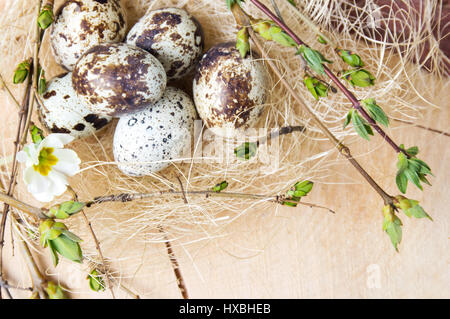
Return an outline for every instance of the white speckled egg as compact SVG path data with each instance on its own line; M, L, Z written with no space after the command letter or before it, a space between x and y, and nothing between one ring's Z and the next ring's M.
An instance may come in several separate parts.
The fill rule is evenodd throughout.
M188 74L194 67L200 58L204 47L204 39L202 27L196 19L183 9L175 8L166 8L147 12L133 27L127 35L127 43L135 45L146 50L156 57L163 64L169 80L174 80L179 79Z
M121 117L115 131L113 146L114 156L120 170L129 176L142 176L157 172L169 166L171 161L182 158L190 154L194 131L194 122L197 116L194 105L190 97L180 89L168 87L160 100L144 109Z
M51 44L54 56L57 62L67 69L72 70L76 62L87 50L96 45L102 43L113 43L123 41L126 31L126 23L122 9L120 4L120 0L68 0L57 10L55 21L52 25L51 30Z
M246 58L242 58L234 43L222 43L213 47L204 55L197 68L193 85L194 100L198 113L209 129L219 136L233 136L255 125L263 110L267 98L268 76L267 71L263 64L257 57L255 53L250 54Z
M72 73L68 73L60 76L56 77L49 82L47 90L41 97L44 107L39 108L39 112L42 123L53 133L67 133L76 138L81 138L89 136L102 128L111 121L111 117L94 114L79 100L72 86Z
M89 49L80 59L75 66L72 76L73 87L78 96L90 109L94 113L116 116L136 111L160 99L166 87L167 78L163 66L155 57L143 49L123 43L116 44L102 44Z

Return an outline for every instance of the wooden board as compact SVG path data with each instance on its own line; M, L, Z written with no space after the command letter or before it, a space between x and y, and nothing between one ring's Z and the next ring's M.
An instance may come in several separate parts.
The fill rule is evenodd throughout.
M409 192L410 197L420 200L435 221L411 220L402 216L404 234L399 254L395 252L382 229L381 203L378 197L343 159L333 175L329 177L330 184L317 184L308 200L333 208L337 213L333 215L320 210L307 208L290 209L273 206L273 210L262 211L254 210L227 229L227 237L174 247L190 297L195 298L450 298L449 249L449 218L450 194L447 183L450 178L449 137L396 123L389 132L395 138L410 146L413 142L420 147L423 159L430 164L436 176L432 178L433 188L426 187L424 193L414 190ZM123 281L145 298L180 298L180 294L163 244L142 246L143 267L130 273ZM376 137L371 143L378 146L376 154L358 156L370 173L390 192L397 193L394 185L395 159L391 150ZM428 108L421 124L448 131L450 121L449 102L450 82L442 87L442 95L434 99L441 109ZM73 297L110 298L109 293L90 293L79 267L63 262L61 267L66 267L63 284L71 288ZM9 230L7 231L5 273L12 283L29 285L29 278L19 252L10 257L12 250ZM15 120L14 108L8 100L5 93L1 91L0 100L3 110L0 114L1 123ZM366 142L352 145L354 154L366 154L369 147ZM350 185L341 185L343 174L348 176L355 182ZM44 268L48 266L48 254L43 257L35 254ZM27 297L28 293L13 291L15 297ZM127 272L127 260L121 263L121 271ZM13 136L2 128L2 136ZM12 138L5 138L2 143L12 143Z

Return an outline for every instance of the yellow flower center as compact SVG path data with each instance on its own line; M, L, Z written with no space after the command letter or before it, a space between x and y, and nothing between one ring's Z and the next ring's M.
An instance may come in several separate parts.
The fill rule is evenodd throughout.
M39 165L33 165L34 170L38 172L43 176L47 176L51 170L51 167L55 165L58 161L58 158L52 154L54 150L53 148L45 148L44 146L40 152L38 157L39 161Z

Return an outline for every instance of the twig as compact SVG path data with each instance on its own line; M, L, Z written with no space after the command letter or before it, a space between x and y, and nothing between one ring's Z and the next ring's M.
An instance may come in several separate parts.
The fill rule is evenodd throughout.
M324 65L323 67L326 74L351 102L353 107L361 114L364 118L382 137L397 153L401 152L405 154L408 158L410 157L405 150L401 149L383 130L370 116L363 108L361 104L354 94L348 90L345 86L328 67ZM306 45L295 33L274 14L263 4L257 0L249 0L262 11L290 36L298 45Z
M33 54L34 54L33 63L32 90L33 92L38 89L39 76L38 72L39 66L39 53L41 41L41 37L45 31L41 30L36 19L35 29L35 40ZM20 144L24 145L26 141L28 130L30 124L33 111L34 107L35 98L34 94L30 94L30 96L25 124L24 130L22 135ZM37 20L40 13L42 4L42 0L38 0L37 9L35 15Z
M165 245L167 250L167 253L171 262L174 273L177 280L177 284L183 298L184 299L189 299L189 297L185 282L184 281L179 265L172 248L170 241L167 236L164 230L160 225L158 228L161 233L163 234L164 238Z
M24 111L26 107L26 102L30 94L31 82L31 77L29 77L27 83L22 102L22 106L18 113L19 119L18 126L16 132L16 138L14 144L14 148L13 159L10 178L9 183L7 194L12 195L14 191L17 173L17 153L20 147L19 142L23 127L22 126L25 115ZM6 220L8 215L9 209L9 204L4 204L3 211L0 223L0 279L3 279L3 255L4 237L4 233L6 225ZM2 292L0 288L0 300L2 296Z
M0 82L3 86L3 87L6 91L8 95L14 103L15 105L18 109L19 111L22 107L21 106L8 87L6 83L0 73Z
M353 157L351 154L350 149L334 136L316 115L314 112L298 94L284 77L283 77L281 72L270 58L253 30L250 26L250 20L244 11L237 5L233 6L232 11L238 24L242 26L248 26L249 33L251 38L266 61L274 72L279 78L281 82L286 88L297 102L302 106L327 137L339 151L358 171L381 197L384 201L385 205L393 204L393 197L386 193L364 169L360 165Z
M14 229L17 234L19 238L18 243L19 241L19 247L21 248L23 257L30 272L32 283L32 292L38 292L41 298L46 298L46 294L45 294L43 286L47 281L40 271L35 261L27 244L19 233L20 231L17 226L17 223L13 215L12 217L14 225Z
M81 213L85 222L89 229L92 237L95 243L96 249L100 258L105 275L108 287L110 290L113 299L115 299L115 296L111 282L109 277L108 268L105 261L98 239L93 229L92 225L84 211L85 210L81 210ZM72 194L75 201L78 201L78 196L71 186L68 186L68 189Z
M9 195L0 192L0 202L6 203L5 204L16 208L23 212L27 213L29 216L36 220L38 218L42 219L47 218L44 213L44 210L30 205L23 202Z
M283 127L278 130L274 132L272 132L267 136L265 136L261 138L256 142L258 146L267 142L267 141L280 136L290 134L294 132L304 132L306 127L302 126L285 126L287 127Z
M416 124L412 122L399 119L392 119L395 121L405 124L412 125L419 128L435 133L440 134L445 136L450 137L450 133L440 130L424 126L420 125L421 124Z
M134 201L167 195L183 195L183 191L166 190L168 191L159 191L147 193L126 193L96 197L95 199L85 203L88 206L99 204L107 202L127 202ZM184 193L190 195L205 196L206 199L210 197L233 198L263 200L281 204L286 201L290 201L283 195L275 195L271 196L265 195L241 193L229 192L201 191L188 191ZM305 202L296 202L297 204L310 207L325 209L333 213L335 212L327 207Z
M184 188L181 180L179 176L178 175L176 176L180 185L181 190L183 197L185 205L186 204L188 204L188 202L185 191L184 192Z

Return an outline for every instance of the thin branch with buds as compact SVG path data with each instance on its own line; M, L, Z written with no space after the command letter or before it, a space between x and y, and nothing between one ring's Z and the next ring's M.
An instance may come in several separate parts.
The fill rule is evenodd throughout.
M337 77L328 67L324 65L323 68L326 74L342 92L349 100L352 104L353 108L357 110L364 118L382 137L397 153L401 152L405 154L408 158L410 157L405 150L401 149L384 131L372 118L369 114L365 111L360 102L352 92L348 90L345 86ZM271 19L297 43L298 46L303 45L307 46L292 30L263 4L257 0L249 0L263 12Z
M111 282L107 266L101 248L100 243L94 231L91 223L87 217L86 213L85 212L83 208L80 212L83 217L83 219L85 223L89 229L92 237L94 241L99 257L100 257L101 265L105 274L106 281L107 283L107 287L110 291L113 299L115 299L115 296ZM71 186L68 186L68 189L72 194L74 201L78 201L78 196Z
M315 114L314 112L298 94L285 78L283 77L281 72L271 59L253 30L250 26L251 25L249 17L246 14L237 4L232 7L232 12L234 15L238 25L247 27L251 38L267 63L278 77L282 83L294 98L306 111L327 137L339 151L357 170L365 179L377 193L381 196L384 201L385 205L393 205L393 197L386 193L376 182L352 156L349 148L336 138Z

